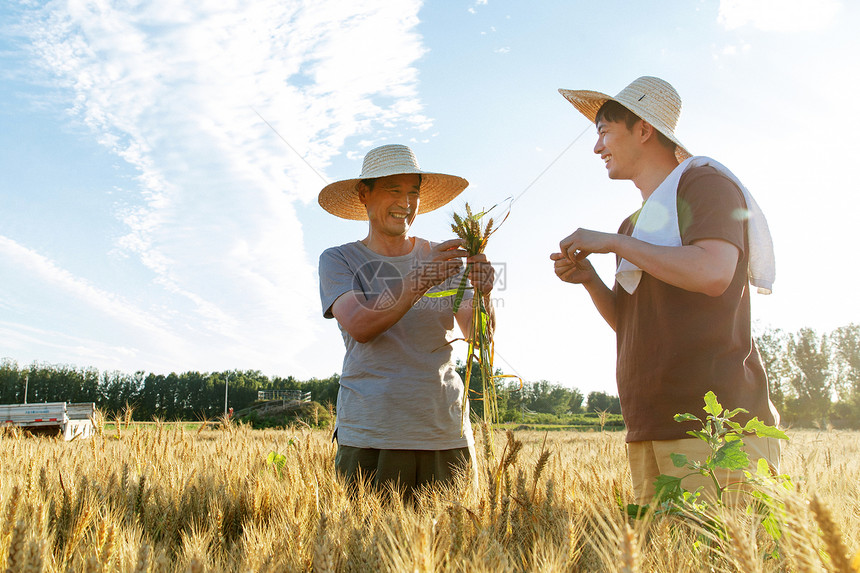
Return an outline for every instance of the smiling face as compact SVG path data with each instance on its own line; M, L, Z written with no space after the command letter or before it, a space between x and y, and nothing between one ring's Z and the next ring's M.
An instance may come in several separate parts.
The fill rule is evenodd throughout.
M597 123L598 138L594 148L594 153L599 155L604 162L610 179L633 179L636 173L636 166L642 154L642 144L641 139L635 135L639 130L642 120L637 120L630 129L624 121L609 121L605 119L599 119Z
M393 237L406 235L418 212L420 200L420 176L416 174L401 174L378 178L371 188L363 184L359 184L359 199L366 207L372 231Z

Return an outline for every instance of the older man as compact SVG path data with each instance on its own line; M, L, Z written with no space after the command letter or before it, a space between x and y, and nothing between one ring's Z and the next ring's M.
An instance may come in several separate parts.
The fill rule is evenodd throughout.
M435 243L409 234L416 216L443 206L468 187L464 178L421 170L412 151L404 145L386 145L367 152L360 177L329 184L320 193L319 202L325 210L340 218L370 221L366 238L325 250L319 259L320 292L324 317L337 319L346 350L337 403L337 471L352 482L360 472L378 486L393 483L411 493L414 488L436 481L449 481L470 462L474 441L467 413L462 411L464 384L455 370L450 343L455 320L468 338L472 298L467 296L455 316L450 299L423 296L431 291L454 289L466 261L474 264L469 278L486 295L492 290L494 270L483 254L468 259L460 238Z

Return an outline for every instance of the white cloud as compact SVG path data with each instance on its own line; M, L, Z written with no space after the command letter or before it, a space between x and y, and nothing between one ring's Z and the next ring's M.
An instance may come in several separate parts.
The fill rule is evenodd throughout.
M46 344L49 339L60 337L81 339L72 333L88 330L87 323L104 322L121 325L124 330L136 332L151 340L158 341L159 350L168 355L179 354L188 349L185 340L173 330L170 324L156 314L142 309L118 295L104 290L62 268L55 262L7 237L0 236L0 269L4 269L3 276L26 277L15 282L6 281L4 285L4 296L16 301L4 315L9 316L15 313L33 315L31 308L47 307L59 326L51 336L42 336L40 344ZM11 329L4 338L4 346L15 346L14 340L30 340L28 332L35 329L19 325L18 335L12 335ZM103 340L100 345L120 348L122 344L108 344L108 340Z
M473 14L477 14L477 8L482 6L486 6L488 4L488 0L476 0L473 5L467 9L467 11Z
M172 335L184 337L195 355L225 359L227 353L249 366L282 370L313 341L312 319L317 313L316 255L304 252L304 231L295 211L296 202L310 202L324 183L324 171L349 137L363 134L367 147L404 128L421 133L432 125L417 97L417 61L425 51L415 30L420 2L373 3L344 0L281 0L205 2L194 0L155 0L144 3L114 1L56 0L33 13L28 28L36 57L69 94L69 108L90 127L98 140L139 171L137 197L115 209L129 231L116 244L117 251L146 268L153 280L152 299L140 321L156 308L170 320ZM65 286L85 284L67 275ZM288 145L259 118L264 117Z
M830 25L834 20L841 7L839 0L721 0L718 19L728 30L739 28L748 24L763 31L782 32L815 31L823 29Z

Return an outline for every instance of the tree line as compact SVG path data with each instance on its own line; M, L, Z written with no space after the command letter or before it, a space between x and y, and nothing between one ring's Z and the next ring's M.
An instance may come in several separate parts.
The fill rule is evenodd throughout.
M192 371L182 373L158 374L140 371L130 374L117 371L101 372L92 367L82 368L67 365L33 364L21 368L15 361L4 359L0 364L0 404L51 402L92 402L110 418L131 408L136 419L188 420L211 419L223 414L225 407L225 383L227 387L227 407L238 412L256 403L258 391L292 390L310 393L312 400L324 406L336 403L340 377L337 373L327 378L312 378L304 381L291 377L269 377L258 371L230 371L207 373ZM521 420L524 414L538 413L551 415L574 414L587 411L620 413L617 397L601 392L592 392L586 401L580 390L542 381L531 383L510 382L499 386L500 417L505 421ZM480 380L473 369L472 388L480 392ZM465 378L465 364L458 362L457 371ZM483 409L478 401L473 408L479 416Z
M542 422L550 421L550 416L560 419L566 416L587 413L597 413L606 412L614 414L622 414L618 397L604 392L594 391L585 396L578 388L542 380L534 382L528 382L513 378L498 378L496 381L499 422L522 422L529 418L534 420L535 414L541 415ZM482 395L482 383L476 362L472 369L470 384L470 395L473 399ZM483 403L479 400L471 401L471 411L479 417L483 416ZM461 378L465 380L466 374L466 364L458 360L456 369ZM502 370L497 370L495 375L503 375Z
M328 378L300 381L291 376L270 378L258 371L230 371L207 373L192 371L182 373L158 374L140 371L130 374L117 371L101 372L92 367L82 368L67 365L33 364L21 368L13 361L6 359L0 362L0 403L75 402L92 402L109 417L117 416L128 408L133 410L135 419L190 420L211 419L223 414L225 409L225 386L228 407L237 412L254 404L259 390L294 390L312 393L312 399L323 404L336 402L339 375Z
M781 415L783 425L807 427L813 426L824 427L831 425L842 428L860 428L860 325L852 323L827 333L820 333L810 328L803 328L793 333L774 328L764 329L755 339L769 378L771 398Z
M224 413L225 383L228 388L228 406L237 412L254 404L259 390L294 390L311 393L312 400L324 406L336 403L340 375L301 381L293 377L269 377L255 370L205 373L194 371L164 375L140 371L130 374L117 371L101 372L92 367L82 368L65 365L33 364L23 367L5 358L0 364L0 404L19 403L27 402L93 402L110 417L132 407L135 419L194 420L214 418ZM772 399L782 417L783 424L806 427L831 425L847 428L860 428L860 326L853 323L823 335L808 327L793 333L767 327L754 337L768 375ZM500 421L523 421L528 414L559 417L589 412L621 413L618 397L604 392L591 392L586 396L574 386L546 381L524 382L510 378L502 378L497 383ZM473 397L479 395L482 383L474 367L470 384ZM471 404L475 414L482 414L482 402L476 401ZM458 361L456 370L465 378L465 364Z

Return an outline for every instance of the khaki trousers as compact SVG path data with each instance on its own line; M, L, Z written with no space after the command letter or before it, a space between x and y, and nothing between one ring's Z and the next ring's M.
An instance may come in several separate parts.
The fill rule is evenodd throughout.
M689 475L691 470L685 467L679 468L675 467L670 457L671 453L687 455L688 460L704 462L711 453L709 446L703 441L696 438L685 439L631 442L627 444L627 449L635 500L638 505L645 505L651 502L656 492L653 481L661 474L682 478L681 485L685 490L694 491L702 487L704 496L714 499L716 495L716 488L711 478L697 473ZM743 436L744 450L750 458L750 465L747 469L754 473L758 459L765 458L774 471L779 472L779 460L781 447L780 440L753 436ZM716 475L721 486L742 481L744 477L743 470L717 470ZM727 497L722 498L728 505L735 505L742 502L744 496L731 487Z

